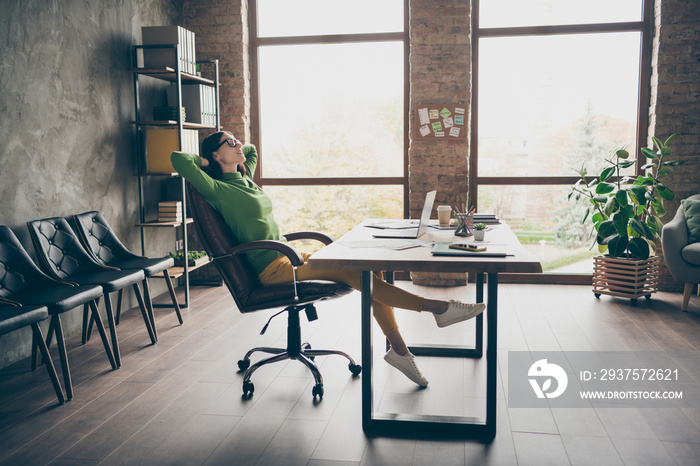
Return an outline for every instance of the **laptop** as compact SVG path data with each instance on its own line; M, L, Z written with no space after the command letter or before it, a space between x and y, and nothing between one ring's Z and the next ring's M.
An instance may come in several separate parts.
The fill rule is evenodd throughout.
M392 238L415 239L423 235L427 230L431 213L436 195L436 191L427 192L419 222L417 228L411 228L399 230L386 230L373 234L373 238Z

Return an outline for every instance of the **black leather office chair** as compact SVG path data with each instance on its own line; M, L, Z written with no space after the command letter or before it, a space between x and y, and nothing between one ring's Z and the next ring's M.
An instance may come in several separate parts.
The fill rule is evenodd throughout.
M73 399L73 391L60 315L79 306L87 304L92 312L108 358L113 369L117 367L104 327L99 317L96 301L104 293L100 286L91 285L73 286L59 283L42 272L34 263L11 229L5 226L0 226L0 270L5 270L0 276L0 301L9 304L21 304L25 306L46 306L51 319L47 336L48 347L55 332L62 369L67 400ZM36 369L37 355L33 351L32 369ZM44 362L48 363L49 359L42 351ZM33 344L41 349L40 344L36 339Z
M54 279L70 284L87 285L98 285L102 287L107 316L112 340L112 347L117 366L121 366L121 361L116 327L113 310L109 294L122 289L128 286L132 286L136 295L146 328L152 344L156 343L157 339L151 324L152 320L137 284L145 279L145 273L141 270L123 270L98 264L81 245L79 239L66 220L60 217L56 217L28 222L29 231L36 251L45 272Z
M313 396L323 397L323 379L313 360L315 356L337 354L349 359L349 369L355 377L360 373L362 368L348 355L342 351L311 349L309 344L301 342L300 312L305 311L309 321L317 319L314 303L343 296L351 292L352 288L346 285L328 281L296 281L292 283L264 287L243 254L258 249L272 249L286 255L295 267L305 263L299 252L289 244L278 241L260 241L238 244L220 214L209 205L197 190L187 183L188 196L195 227L204 248L216 267L239 309L243 313L279 308L288 313L288 331L287 348L258 347L251 350L238 363L240 370L244 370L243 389L244 396L249 397L254 393L254 386L250 379L253 373L263 365L288 359L295 359L305 364L314 376L315 384L312 392ZM316 232L301 232L284 236L290 241L298 239L314 239L328 244L333 240L326 235ZM259 351L274 355L250 365L250 356Z
M170 257L154 258L139 256L128 250L119 239L103 215L97 211L92 211L72 216L76 230L84 247L92 254L94 259L103 264L123 270L134 269L143 270L145 277L143 281L144 297L150 316L154 316L153 308L148 278L162 274L168 289L171 300L179 322L183 324L183 319L168 269L174 265L174 259ZM118 325L120 316L121 306L118 304L115 319ZM154 319L152 325L157 338L157 331Z
M33 334L33 341L38 347L45 362L45 366L57 397L60 404L65 403L65 398L57 376L55 368L49 354L47 346L43 339L43 335L38 323L47 319L49 315L48 310L45 306L26 306L6 304L0 301L0 336L28 326L31 327Z

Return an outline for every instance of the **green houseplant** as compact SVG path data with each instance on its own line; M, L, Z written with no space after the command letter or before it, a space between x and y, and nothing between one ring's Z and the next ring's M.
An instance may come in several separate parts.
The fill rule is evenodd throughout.
M653 137L653 148L642 148L641 153L648 160L641 168L646 174L635 177L621 176L621 170L635 165L635 159L629 160L630 155L625 146L616 149L606 161L606 165L599 175L590 182L587 178L587 171L584 165L577 171L580 177L569 194L569 201L573 198L578 202L584 202L586 207L582 222L591 221L596 233L596 242L601 253L608 252L609 257L647 259L655 253L656 242L660 237L662 226L660 219L666 212L664 202L674 199L674 192L663 184L661 179L672 172L673 167L684 164L685 160L669 160L671 135L665 142Z

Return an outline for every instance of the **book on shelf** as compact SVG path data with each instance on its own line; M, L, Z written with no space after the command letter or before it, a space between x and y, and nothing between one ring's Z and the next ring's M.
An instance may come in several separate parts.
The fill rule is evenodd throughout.
M158 203L158 222L180 222L183 220L182 207L182 201L162 201Z
M144 48L143 52L144 66L146 68L162 69L167 67L176 68L176 64L179 64L180 71L193 75L197 74L196 73L195 34L192 32L180 26L150 26L146 27L142 27L142 41L144 46L153 45L167 45L178 44L178 52L177 56L174 49L162 48Z
M153 109L153 120L157 121L172 120L178 121L178 114L176 106L154 106ZM181 116L183 122L186 121L186 112L185 107L182 107L180 116Z
M208 85L198 84L184 84L181 86L182 92L182 105L187 116L188 122L212 126L216 126L216 91L214 87ZM167 96L168 106L177 107L177 85L173 84L167 87Z
M177 128L150 128L146 130L146 171L149 173L171 173L176 172L170 161L170 156L173 151L181 151L199 155L199 130L183 129L183 137L182 146L180 146Z

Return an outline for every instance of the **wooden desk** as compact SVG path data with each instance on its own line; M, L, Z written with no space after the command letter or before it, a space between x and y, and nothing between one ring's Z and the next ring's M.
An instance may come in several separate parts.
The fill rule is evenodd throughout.
M362 363L363 367L362 406L363 429L369 434L404 434L432 436L452 436L471 437L492 440L496 432L497 316L498 273L542 273L541 264L521 246L517 238L506 225L493 226L487 233L486 241L496 244L504 244L512 256L502 257L432 256L430 246L399 250L380 248L359 248L346 246L342 243L371 240L376 229L368 228L361 224L335 242L313 254L307 263L310 268L323 269L356 270L362 272ZM487 327L486 350L487 375L486 380L486 417L482 418L384 413L373 413L372 372L372 271L387 271L390 278L397 271L471 272L477 274L477 302L483 302L483 274L487 273L487 304L486 317ZM483 316L478 316L477 321L476 345L472 348L462 348L438 346L422 347L410 346L411 351L416 355L482 357ZM429 230L420 240L459 240L448 233Z

